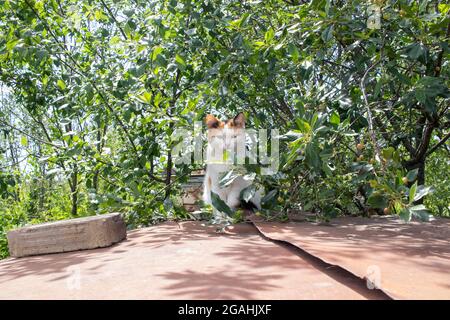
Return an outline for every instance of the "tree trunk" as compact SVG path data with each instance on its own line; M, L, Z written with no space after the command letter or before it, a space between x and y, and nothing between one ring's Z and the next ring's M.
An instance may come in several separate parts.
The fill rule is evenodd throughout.
M417 179L416 180L418 185L425 185L425 177L426 179L425 172L425 159L423 159L418 162L412 165L408 165L405 169L408 171L415 169L418 169ZM422 204L424 199L424 198L421 199L415 202L415 204Z
M102 145L101 140L102 142L102 137L100 127L100 122L98 123L97 134L97 150L100 155L102 150ZM92 183L94 189L97 194L98 191L98 182L99 170L97 169L94 171Z
M422 160L418 165L418 170L419 168L417 179L418 185L424 185L425 183L425 160Z
M77 216L77 212L78 208L77 206L78 198L78 175L77 164L75 164L74 167L73 173L72 173L70 186L71 188L71 205L72 203L71 211L71 215L73 216Z
M165 199L166 199L170 196L171 188L170 189L172 170L173 167L171 150L170 148L168 151L168 157L166 173L166 177L165 184L166 184Z
M77 190L76 190L72 192L72 204L71 215L73 216L77 216L77 206L78 194Z

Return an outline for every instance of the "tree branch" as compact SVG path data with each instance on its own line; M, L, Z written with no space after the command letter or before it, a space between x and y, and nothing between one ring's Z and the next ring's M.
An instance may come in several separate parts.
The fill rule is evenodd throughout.
M105 0L100 0L105 9L107 10L111 18L113 19L121 33L126 40L128 39L124 31L117 20L115 16L111 10L104 1Z
M418 147L416 152L415 159L420 161L422 159L426 156L426 152L428 148L430 140L431 140L432 133L435 127L436 127L436 123L434 122L428 122L428 123L425 127L423 132L421 142Z
M0 123L22 134L34 140L39 142L53 147L58 149L62 149L64 148L60 146L33 136L30 134L12 125L11 125L4 121L0 119Z
M445 144L448 139L450 138L450 132L448 132L442 139L427 152L425 156L427 157L434 152L440 147Z
M381 153L380 148L377 142L376 137L373 126L373 119L372 114L368 100L365 87L365 82L368 75L370 71L378 65L381 61L381 59L380 59L369 67L364 74L361 80L360 85L366 107L369 133L370 137L376 153L379 159L381 160Z

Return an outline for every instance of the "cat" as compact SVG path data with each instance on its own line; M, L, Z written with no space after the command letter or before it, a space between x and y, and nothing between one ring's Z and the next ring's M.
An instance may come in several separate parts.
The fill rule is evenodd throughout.
M243 113L240 113L232 119L222 121L210 114L206 116L205 120L207 128L207 135L208 141L206 153L206 162L207 164L204 185L203 199L205 203L212 205L211 196L211 191L215 193L232 209L237 209L241 204L240 195L242 190L251 185L253 181L244 179L243 175L238 176L228 185L221 187L219 183L223 176L233 168L238 168L243 170L243 165L234 165L235 159L238 154L238 150L245 151L245 117ZM251 204L259 210L261 209L261 190L257 190L254 195L246 205Z

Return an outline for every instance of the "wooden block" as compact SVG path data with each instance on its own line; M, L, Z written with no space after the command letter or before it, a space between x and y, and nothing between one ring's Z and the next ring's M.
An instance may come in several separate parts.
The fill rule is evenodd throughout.
M10 231L7 235L10 255L16 257L81 250L90 249L109 246L126 238L126 226L122 217L118 212L109 214L66 220L29 226Z

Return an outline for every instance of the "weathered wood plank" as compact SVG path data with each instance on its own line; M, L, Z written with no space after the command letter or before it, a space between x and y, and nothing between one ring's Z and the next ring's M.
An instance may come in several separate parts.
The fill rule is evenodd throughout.
M109 246L126 238L126 226L124 221L119 213L113 213L111 214L102 215L66 220L29 226L10 231L7 235L10 255L16 257L81 250L90 249Z

